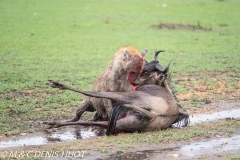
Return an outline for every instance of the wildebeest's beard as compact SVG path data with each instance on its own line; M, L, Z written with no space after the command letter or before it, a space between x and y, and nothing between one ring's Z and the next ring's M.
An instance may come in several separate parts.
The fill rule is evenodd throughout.
M110 116L108 120L108 126L106 134L109 135L115 135L119 132L116 128L116 124L118 120L126 118L128 116L134 116L134 117L138 123L145 124L149 122L150 120L149 118L129 108L127 108L123 105L125 104L115 104Z

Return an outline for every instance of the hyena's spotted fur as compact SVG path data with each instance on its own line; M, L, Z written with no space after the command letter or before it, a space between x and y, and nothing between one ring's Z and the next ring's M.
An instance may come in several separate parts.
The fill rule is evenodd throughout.
M135 86L139 84L140 75L141 75L145 62L144 58L148 51L147 48L141 53L134 48L135 47L127 46L121 48L115 53L114 57L110 62L106 69L102 72L94 83L91 91L104 92L127 92L133 90L135 90ZM71 120L71 122L79 120L82 114L86 111L92 111L97 110L94 120L106 120L110 114L112 109L112 104L110 100L105 99L101 98L101 99L90 97L85 97L85 98L77 109L75 117Z

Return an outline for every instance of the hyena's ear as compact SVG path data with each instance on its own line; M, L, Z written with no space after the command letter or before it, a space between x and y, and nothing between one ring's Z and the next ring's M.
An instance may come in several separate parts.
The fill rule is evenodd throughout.
M124 58L128 61L130 61L132 57L131 53L128 52L127 49L124 51Z
M148 49L144 49L141 54L144 58L148 52Z

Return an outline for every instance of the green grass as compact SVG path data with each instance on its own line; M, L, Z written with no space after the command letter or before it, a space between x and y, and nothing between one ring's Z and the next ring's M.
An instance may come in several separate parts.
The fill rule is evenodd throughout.
M125 1L127 0L101 1L89 0L73 1L53 0L49 1L23 0L19 1L9 0L0 0L0 7L0 88L0 133L15 133L31 131L28 124L29 120L45 119L54 113L64 116L72 116L76 107L84 96L69 92L60 92L52 89L45 85L48 79L54 79L86 90L91 88L91 84L106 66L117 49L125 45L133 45L139 50L146 48L150 49L150 53L147 57L148 61L152 59L155 50L163 49L167 51L159 56L161 64L166 65L168 61L172 61L171 68L173 75L203 72L235 72L238 78L240 74L240 31L239 10L240 4L239 0L227 0L223 1L209 0L188 1L184 0L171 0L167 1L151 0L147 1L139 0ZM211 31L195 30L197 31L175 29L171 30L154 28L150 26L165 23L200 25L213 30ZM188 91L183 87L179 86L179 90L183 92ZM162 7L165 2L168 7Z

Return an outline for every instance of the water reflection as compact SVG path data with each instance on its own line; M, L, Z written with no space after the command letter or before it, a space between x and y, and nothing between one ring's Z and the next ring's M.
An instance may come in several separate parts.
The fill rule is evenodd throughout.
M56 130L56 132L45 132L44 134L40 135L34 135L20 136L16 138L8 138L3 141L0 142L0 148L16 147L20 146L37 145L43 145L49 143L64 141L69 141L79 139L84 139L96 136L105 136L105 129L104 129L97 127L91 127L73 126L69 126L71 127L66 127L66 130Z

